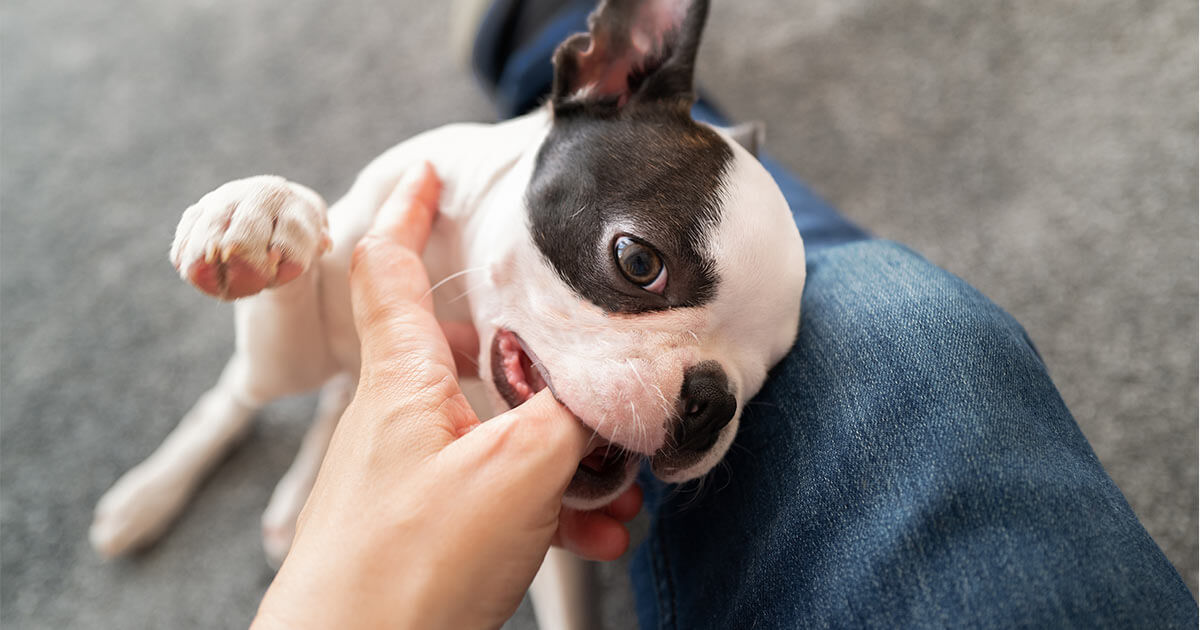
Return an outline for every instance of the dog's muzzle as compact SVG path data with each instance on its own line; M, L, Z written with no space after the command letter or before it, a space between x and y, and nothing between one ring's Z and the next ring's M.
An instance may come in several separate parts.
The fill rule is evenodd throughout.
M519 336L508 330L502 329L497 331L492 345L491 364L494 385L501 396L510 407L516 407L547 387L555 394L552 382L544 367ZM593 439L591 451L581 462L568 486L566 495L584 502L610 495L618 491L634 473L640 458L623 448L596 435Z
M726 374L718 362L706 361L692 366L686 371L667 443L650 457L652 469L660 477L674 476L698 463L715 445L722 431L737 414L737 401ZM543 389L548 388L555 394L553 380L537 357L517 333L502 328L496 332L491 349L491 367L494 386L510 408L518 406ZM567 490L567 497L586 502L606 497L620 490L633 475L643 456L595 435L591 451L581 462Z

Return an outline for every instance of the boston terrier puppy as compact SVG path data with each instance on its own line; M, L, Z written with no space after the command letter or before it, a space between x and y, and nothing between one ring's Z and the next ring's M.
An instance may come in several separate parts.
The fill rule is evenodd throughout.
M440 320L472 322L480 337L479 371L484 395L471 399L481 413L516 406L544 387L595 433L596 449L581 463L563 502L581 510L605 505L628 487L643 460L665 482L682 482L702 477L720 461L733 441L744 406L795 340L805 275L804 247L779 188L758 161L725 131L692 120L694 63L708 4L705 0L605 0L589 18L589 33L571 36L555 51L553 91L547 105L523 117L494 125L458 123L423 133L387 151L363 170L347 194L330 208L316 192L277 176L261 176L225 183L184 212L169 256L183 278L210 295L234 302L237 348L215 387L203 395L154 454L124 475L100 500L90 532L91 543L102 555L115 556L153 541L167 528L207 472L244 433L257 409L273 399L324 386L316 417L295 462L277 487L262 520L265 550L276 562L284 556L333 429L353 394L361 359L350 307L348 269L353 249L402 178L430 162L444 183L439 214L425 256Z

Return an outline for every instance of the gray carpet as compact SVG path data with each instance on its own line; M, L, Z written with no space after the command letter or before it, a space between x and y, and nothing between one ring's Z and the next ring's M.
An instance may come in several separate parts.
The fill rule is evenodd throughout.
M365 162L402 138L447 121L490 119L491 109L446 49L447 16L441 4L415 1L207 0L97 2L6 0L0 15L0 162L3 439L0 445L0 620L6 628L235 627L248 621L270 576L259 549L257 518L298 445L312 399L291 400L268 408L246 443L232 454L161 544L134 558L106 564L93 557L84 538L93 503L115 478L150 452L217 374L232 345L231 311L179 283L165 257L179 212L205 192L229 179L264 172L283 174L336 198ZM1197 19L1195 3L1124 1L803 0L784 10L773 0L718 2L700 64L700 79L737 118L766 120L769 148L853 218L885 237L905 242L982 289L1026 324L1084 432L1146 526L1195 591L1197 583ZM630 625L629 594L615 567L606 570L605 623L614 629ZM532 624L526 606L511 627Z

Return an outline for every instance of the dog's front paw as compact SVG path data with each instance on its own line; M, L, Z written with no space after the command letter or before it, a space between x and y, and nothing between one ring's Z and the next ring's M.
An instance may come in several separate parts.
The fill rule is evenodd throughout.
M266 288L282 285L298 277L331 246L326 217L326 205L319 195L305 187L275 176L258 176L227 183L206 195L185 211L178 226L169 257L182 277L207 294L227 301L252 295Z

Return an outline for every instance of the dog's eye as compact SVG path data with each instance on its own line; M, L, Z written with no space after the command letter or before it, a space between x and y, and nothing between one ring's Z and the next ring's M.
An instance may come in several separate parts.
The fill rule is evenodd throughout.
M665 287L667 274L664 266L659 255L649 246L628 236L621 236L614 242L614 252L618 267L624 276L629 280L640 287L660 295Z

